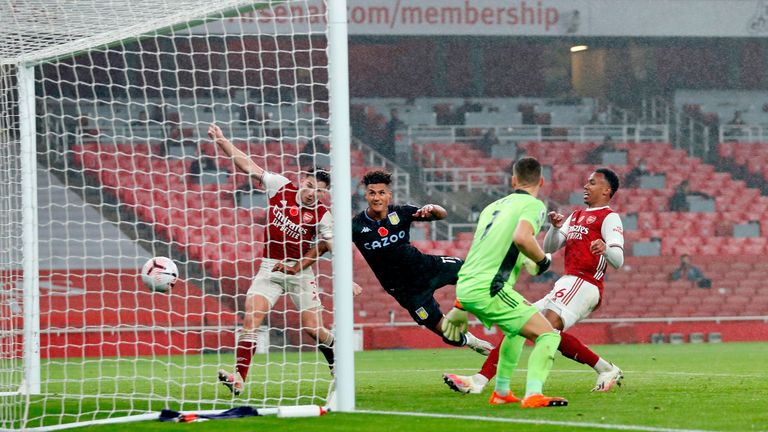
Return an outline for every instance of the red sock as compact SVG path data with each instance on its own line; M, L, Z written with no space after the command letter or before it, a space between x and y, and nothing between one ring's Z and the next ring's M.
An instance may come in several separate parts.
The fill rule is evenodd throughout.
M576 337L564 332L560 332L561 340L558 348L562 355L575 361L584 364L594 367L599 360L599 356L591 350Z
M255 348L255 342L247 340L239 340L236 350L236 370L242 378L245 381L250 365L252 356Z
M487 358L482 367L479 373L485 377L489 380L493 378L496 374L499 355L501 343L501 340L490 353Z

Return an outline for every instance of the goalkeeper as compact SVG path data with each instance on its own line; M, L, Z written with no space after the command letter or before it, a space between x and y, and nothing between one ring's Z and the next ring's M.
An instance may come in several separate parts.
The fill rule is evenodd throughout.
M471 248L459 274L456 306L445 317L442 326L446 339L458 340L467 327L467 312L471 312L488 328L495 324L502 330L505 336L500 347L496 386L489 403L495 405L520 402L523 408L567 406L567 399L543 396L543 386L551 369L561 336L534 306L513 289L523 261L527 257L537 263L539 275L548 269L551 262L535 239L544 221L546 210L544 203L536 198L543 181L540 162L527 156L514 163L512 180L513 193L487 206L481 213ZM523 348L524 337L536 343L529 357L525 397L521 401L510 391L510 382Z

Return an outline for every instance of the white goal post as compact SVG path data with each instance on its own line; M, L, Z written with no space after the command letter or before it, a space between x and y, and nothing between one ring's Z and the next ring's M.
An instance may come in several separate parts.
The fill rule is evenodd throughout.
M347 412L355 409L353 340L349 97L347 69L347 9L345 0L291 0L279 1L127 0L123 2L41 0L0 3L0 429L47 430L152 418L162 410L213 412L247 404L273 414L279 406L320 405ZM210 124L218 124L231 141L264 168L297 184L305 173L317 167L331 168L331 209L334 216L334 255L322 258L313 267L325 327L334 333L334 375L290 296L281 296L260 328L242 395L235 397L217 379L217 369L234 370L248 287L259 268L269 233L268 197L243 175L206 134ZM180 281L167 292L153 292L141 283L141 264L155 256L169 256L179 267Z

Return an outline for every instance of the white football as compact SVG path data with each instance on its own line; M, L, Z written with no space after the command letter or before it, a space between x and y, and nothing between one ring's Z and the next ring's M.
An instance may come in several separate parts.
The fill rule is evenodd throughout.
M174 286L178 278L178 269L176 265L171 259L164 257L154 257L147 261L142 268L141 277L144 284L151 290L159 292L165 292Z

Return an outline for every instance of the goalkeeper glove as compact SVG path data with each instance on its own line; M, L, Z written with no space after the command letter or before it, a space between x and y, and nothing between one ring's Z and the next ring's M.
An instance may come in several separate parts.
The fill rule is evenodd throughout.
M527 270L528 273L534 276L540 275L544 273L550 268L551 264L551 253L546 253L543 259L535 263L529 258L525 256L522 262L523 267Z
M468 325L468 313L456 305L444 316L441 327L444 337L449 340L457 342L461 340L461 336L467 331Z

